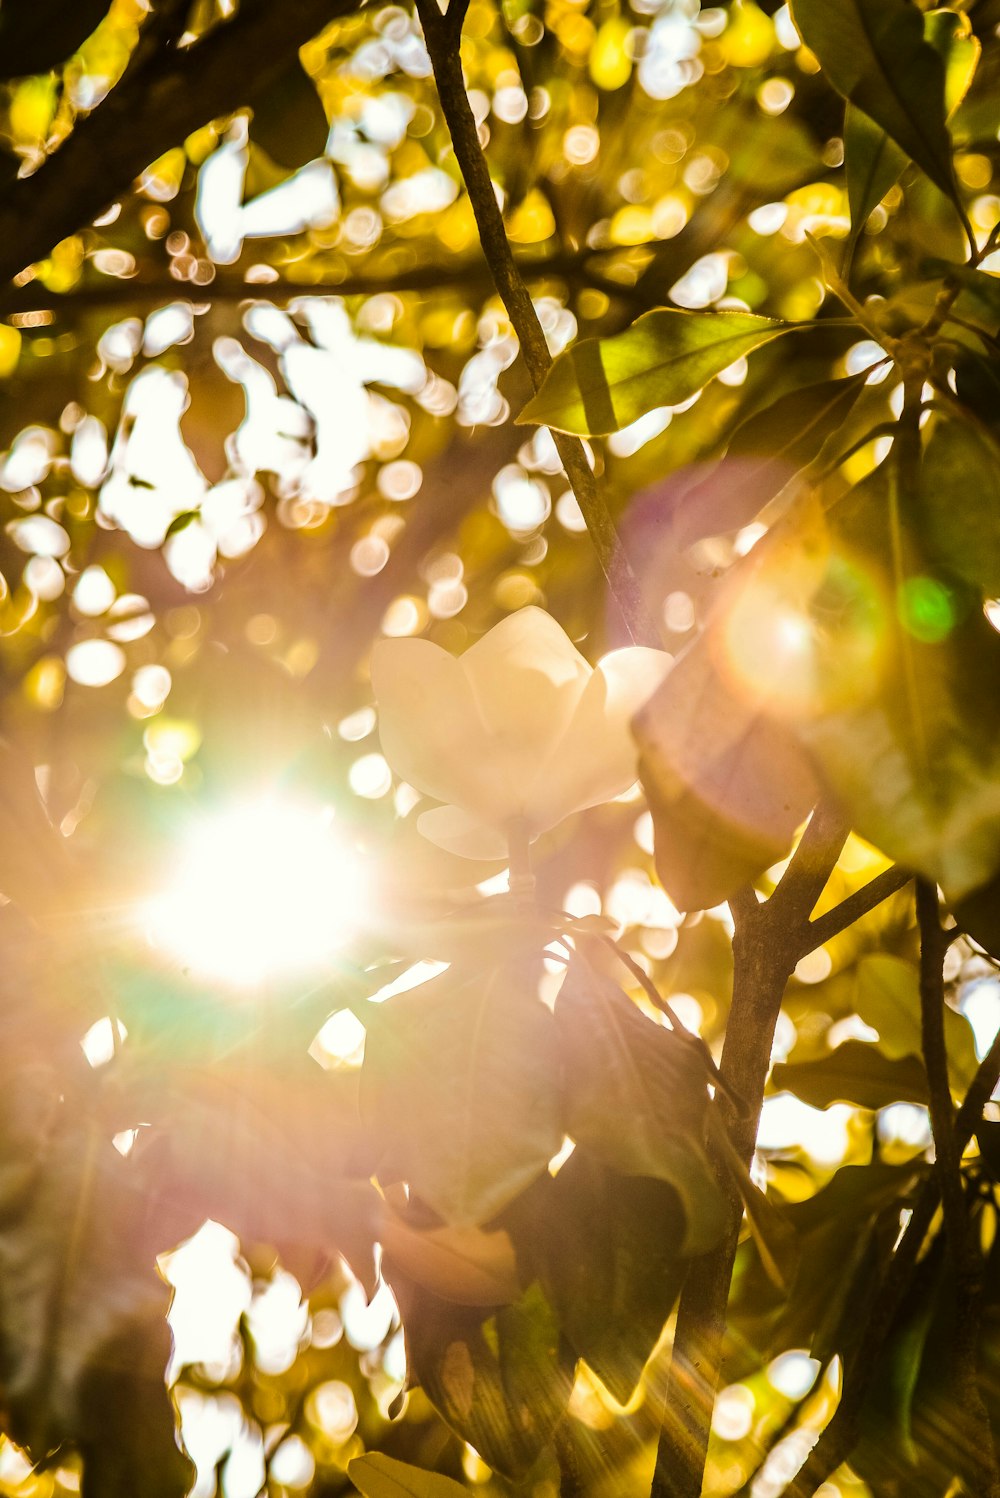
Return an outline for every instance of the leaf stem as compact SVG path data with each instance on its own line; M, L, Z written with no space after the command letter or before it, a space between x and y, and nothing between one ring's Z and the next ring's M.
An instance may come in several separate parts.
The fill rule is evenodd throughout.
M513 256L465 86L459 46L464 8L441 13L436 0L416 0L445 120L478 227L481 245L497 290L513 325L533 389L537 392L552 362L533 301ZM627 557L581 441L553 431L554 443L587 525L595 553L633 642L659 646L660 634L648 613L637 578Z
M745 1113L746 1105L727 1084L702 1037L685 1026L668 1000L664 998L640 965L622 945L608 935L601 939L614 953L638 983L652 1003L669 1021L673 1032L683 1041L694 1046L699 1052L713 1083L728 1093L730 1100L741 1113Z
M535 888L535 878L531 862L530 841L527 825L522 818L515 818L507 825L507 834L509 857L509 890L511 895L517 899L526 901L533 899Z

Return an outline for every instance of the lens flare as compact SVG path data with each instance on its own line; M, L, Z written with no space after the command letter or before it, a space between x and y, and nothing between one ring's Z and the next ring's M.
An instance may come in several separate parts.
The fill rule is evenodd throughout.
M722 665L733 686L751 698L766 700L771 711L797 717L812 717L862 701L874 691L883 668L888 637L885 606L875 577L853 558L832 551L818 569L812 557L781 556L782 566L760 570L731 601L724 621Z
M933 577L915 576L909 578L899 586L897 597L897 609L900 621L908 632L919 641L926 644L936 644L946 639L958 621L956 601L950 589Z
M362 873L352 849L336 837L323 808L267 799L231 808L191 828L168 888L145 908L147 931L154 945L200 975L238 987L251 987L278 977L320 968L338 949L359 918L364 895Z

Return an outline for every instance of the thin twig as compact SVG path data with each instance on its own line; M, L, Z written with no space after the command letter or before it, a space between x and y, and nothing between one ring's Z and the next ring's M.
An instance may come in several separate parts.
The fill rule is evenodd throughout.
M580 1454L573 1440L572 1422L565 1416L555 1428L553 1439L560 1475L559 1494L561 1498L580 1498L586 1488L581 1467Z
M958 1148L963 1151L980 1123L985 1106L990 1100L1000 1077L1000 1031L999 1029L990 1047L979 1066L957 1115L955 1131Z
M669 1021L673 1032L685 1043L697 1049L714 1084L725 1091L740 1114L747 1112L744 1100L736 1095L723 1076L703 1038L683 1024L673 1007L661 994L649 976L641 966L621 944L608 935L600 939L613 952L639 984L650 1001Z
M441 13L435 0L415 0L434 72L441 107L478 226L481 245L499 294L513 325L533 389L538 390L552 362L544 335L529 292L513 256L467 94L459 49L462 11ZM658 646L660 636L647 610L637 578L625 553L607 505L600 492L581 441L553 431L555 445L582 512L600 564L633 641Z

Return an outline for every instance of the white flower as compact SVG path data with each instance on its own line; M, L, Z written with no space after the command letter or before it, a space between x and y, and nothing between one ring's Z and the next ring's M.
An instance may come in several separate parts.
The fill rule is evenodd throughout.
M636 775L636 749L629 731L630 720L661 682L672 661L668 653L636 646L610 653L593 669L550 615L530 606L504 619L459 658L423 638L380 640L372 657L372 681L378 705L382 749L393 770L422 793L445 804L420 815L418 829L431 842L470 859L507 857L507 832L513 825L532 840L572 813L612 799L632 783Z

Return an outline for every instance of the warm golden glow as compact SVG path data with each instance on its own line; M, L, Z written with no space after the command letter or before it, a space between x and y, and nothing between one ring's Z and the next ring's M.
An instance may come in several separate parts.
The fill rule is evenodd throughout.
M146 907L147 928L154 945L202 975L238 986L252 986L282 975L318 968L337 951L360 912L363 896L363 877L353 850L336 834L326 810L274 798L235 806L191 828L167 889Z

